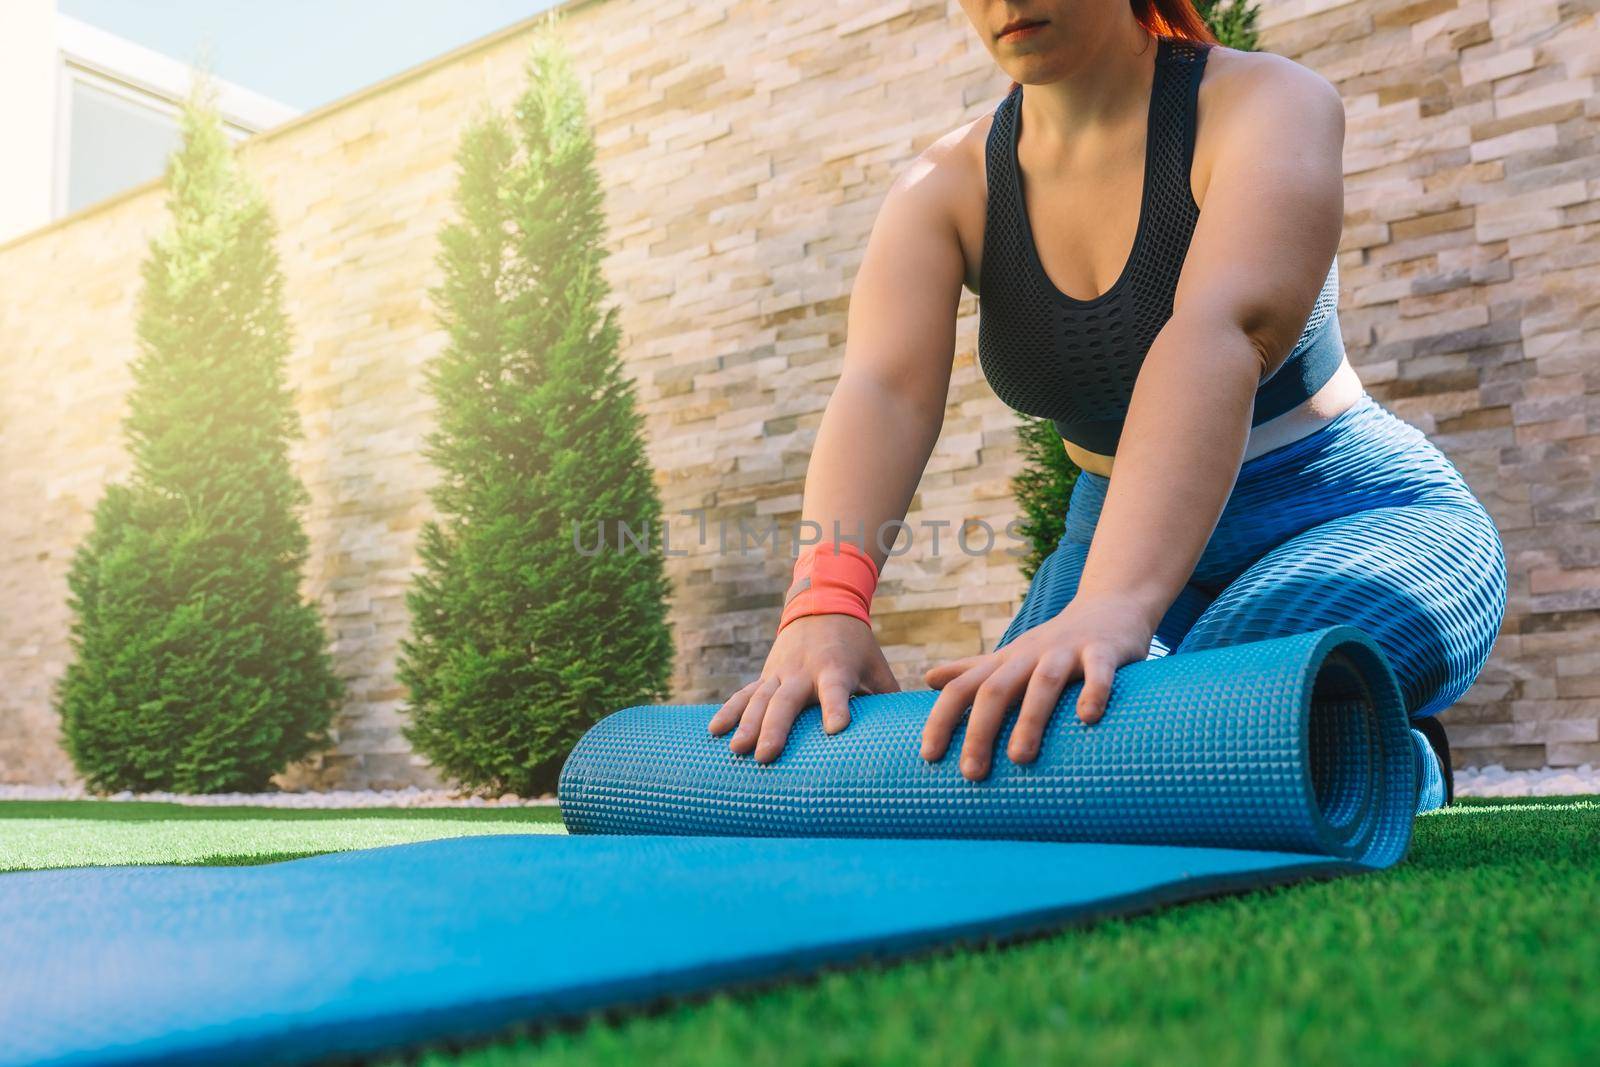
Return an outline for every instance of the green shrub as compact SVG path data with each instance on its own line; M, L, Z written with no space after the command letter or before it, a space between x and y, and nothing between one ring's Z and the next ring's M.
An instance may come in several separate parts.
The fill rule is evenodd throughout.
M1259 5L1248 0L1196 0L1196 9L1222 45L1240 50L1250 51L1258 49L1258 19L1260 11Z
M589 725L613 709L664 698L674 658L659 534L661 508L647 461L631 381L622 377L614 308L600 309L605 295L602 199L581 92L555 37L543 32L532 46L526 87L510 118L489 112L465 131L458 153L457 219L440 234L443 283L433 294L449 344L427 371L438 414L428 453L441 475L432 497L439 516L421 531L422 568L408 597L413 635L403 643L399 673L410 692L409 741L439 768L468 786L533 795L552 789L569 748ZM649 537L648 550L616 550L618 522ZM603 523L610 549L589 555L575 545L575 524L586 549L596 542L596 523Z
M308 496L289 465L288 445L301 429L283 373L289 346L272 220L262 197L236 169L228 139L210 102L197 91L182 115L182 143L167 168L170 229L152 241L144 270L125 434L134 464L129 480L109 487L69 571L74 657L56 693L66 748L85 779L95 788L203 792L262 789L272 775L321 746L342 687L332 673L319 614L298 592L308 544L296 513Z
M1026 539L1026 553L1019 565L1025 579L1030 581L1045 558L1056 546L1064 533L1067 502L1080 470L1067 455L1062 440L1049 419L1018 415L1018 433L1021 468L1012 481L1013 492L1020 512L1019 532Z

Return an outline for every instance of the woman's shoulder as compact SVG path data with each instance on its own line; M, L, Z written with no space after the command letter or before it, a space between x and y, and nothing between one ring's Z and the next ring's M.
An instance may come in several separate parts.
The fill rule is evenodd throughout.
M1222 120L1257 119L1269 114L1284 114L1306 108L1315 115L1342 110L1342 101L1337 89L1319 73L1289 58L1269 52L1243 51L1218 45L1209 50L1199 90L1199 110L1202 123L1208 117Z
M975 266L980 256L987 201L986 148L993 115L992 106L983 113L947 131L902 164L885 197L885 207L914 215L952 235L968 265L966 283L970 289L975 283Z
M970 191L975 182L981 187L985 170L987 140L993 117L993 108L954 127L938 137L903 164L893 183L893 188L917 190L920 195L949 198Z
M1211 47L1198 91L1195 149L1192 172L1198 201L1202 204L1210 173L1226 152L1290 151L1311 138L1324 138L1342 144L1344 129L1343 103L1337 88L1319 73L1291 59L1269 52L1242 51L1222 46Z

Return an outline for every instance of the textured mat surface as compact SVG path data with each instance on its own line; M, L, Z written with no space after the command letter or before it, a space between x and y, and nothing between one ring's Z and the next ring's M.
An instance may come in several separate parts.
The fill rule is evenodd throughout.
M960 730L943 761L931 765L919 757L919 734L938 693L928 690L853 697L851 726L834 736L824 734L816 707L801 714L782 757L768 766L734 755L705 729L715 705L653 705L623 709L594 726L578 744L563 769L559 791L564 819L571 833L786 835L1001 838L1162 844L1309 852L1381 867L1398 859L1408 841L1416 789L1415 757L1396 681L1380 649L1364 631L1342 624L1300 634L1127 664L1116 671L1103 720L1085 728L1072 713L1082 682L1066 687L1034 763L1020 766L1002 757L1011 725L1001 733L991 776L979 784L959 776Z
M0 1064L291 1063L488 1033L511 1022L540 1020L966 939L1005 937L1226 891L1386 866L1406 850L1417 786L1415 760L1395 679L1374 642L1356 627L1339 626L1291 637L1130 664L1118 671L1105 719L1093 729L1058 711L1038 763L1022 769L1000 758L988 783L961 780L952 757L930 767L915 754L931 691L856 698L851 728L826 738L812 711L779 761L760 767L705 732L710 705L627 708L597 725L568 759L560 793L572 837L486 837L375 849L261 867L67 870L0 876Z

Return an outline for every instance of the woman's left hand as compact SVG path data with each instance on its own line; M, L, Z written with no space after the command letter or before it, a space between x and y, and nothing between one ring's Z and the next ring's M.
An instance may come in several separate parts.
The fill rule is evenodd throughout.
M1066 686L1080 677L1085 681L1075 709L1081 722L1091 726L1103 716L1116 668L1148 658L1154 629L1141 606L1120 598L1075 598L1055 617L1028 630L991 653L949 661L925 671L925 684L941 690L923 731L921 755L931 762L942 759L965 710L972 707L961 755L960 771L968 780L979 781L989 774L994 746L1010 708L1022 700L1017 723L1010 738L1006 754L1017 764L1029 763L1037 757L1045 728Z

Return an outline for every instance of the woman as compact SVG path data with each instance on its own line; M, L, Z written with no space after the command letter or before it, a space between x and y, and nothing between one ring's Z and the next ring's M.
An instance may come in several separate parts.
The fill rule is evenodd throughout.
M709 724L738 753L776 759L800 710L818 704L828 733L847 727L849 694L899 688L870 628L869 600L894 537L859 537L902 520L943 423L962 285L979 294L979 362L998 396L1017 410L1052 419L1079 474L1060 544L1038 569L1021 608L994 651L936 665L924 677L938 696L921 738L924 759L941 760L965 717L959 768L972 781L987 776L1003 726L1016 714L1004 756L1030 762L1064 687L1081 679L1076 716L1091 725L1104 713L1115 669L1133 661L1350 623L1368 631L1387 652L1413 717L1425 809L1448 802L1448 752L1433 716L1464 693L1485 662L1506 610L1505 550L1489 516L1443 453L1369 395L1344 354L1335 310L1342 197L1343 109L1337 92L1318 75L1278 56L1220 48L1187 0L963 0L964 11L1013 86L992 113L952 132L924 151L893 184L880 209L853 289L843 370L817 433L801 516L833 535L802 553L762 676L730 696Z

